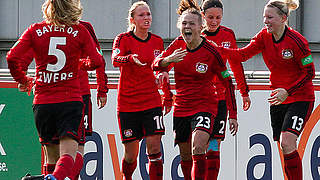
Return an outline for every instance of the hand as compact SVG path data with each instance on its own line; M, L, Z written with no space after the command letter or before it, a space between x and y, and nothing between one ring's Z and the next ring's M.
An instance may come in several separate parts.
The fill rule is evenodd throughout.
M251 100L249 96L247 97L242 97L243 101L243 110L246 111L250 108L251 104Z
M285 101L288 96L288 92L283 88L278 88L274 90L273 90L269 98L268 97L268 102L272 105L279 105L283 102Z
M19 91L22 92L27 92L30 90L28 89L29 87L28 83L24 84L19 83L18 86Z
M156 79L157 79L156 81L158 86L161 87L165 84L163 83L169 83L169 73L165 71L162 72L158 74Z
M229 128L231 135L235 136L237 134L238 130L238 123L236 119L229 119Z
M182 50L181 48L177 49L176 49L172 54L165 58L166 60L167 58L167 62L170 63L174 62L175 63L182 61L183 59L187 54L188 53L186 49Z
M171 110L172 109L173 101L171 97L171 99L167 98L164 98L163 103L162 101L162 106L164 110L164 116L168 114Z
M30 77L27 76L27 80L25 84L21 84L21 83L18 84L18 88L20 92L27 92L30 97L31 90L33 89L34 85L34 79Z
M135 53L132 57L134 62L139 66L144 66L148 63L142 63L137 57L139 56L136 54Z
M103 108L106 104L107 100L107 97L102 97L98 96L97 99L97 103L98 109L99 109Z

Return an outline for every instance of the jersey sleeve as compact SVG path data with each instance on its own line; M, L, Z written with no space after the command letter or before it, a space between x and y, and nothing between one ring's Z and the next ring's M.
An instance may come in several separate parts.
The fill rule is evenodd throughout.
M244 69L242 63L238 61L234 61L230 60L229 63L231 69L234 74L235 79L237 84L238 89L239 89L242 96L243 97L248 97L249 95L249 90L245 77L244 73ZM231 48L235 49L238 48L236 42L235 36L233 32L232 34L233 34L230 47Z
M25 73L25 67L26 67L32 62L32 58L31 61L27 58L23 58L25 54L29 51L32 51L31 45L32 43L32 36L31 32L32 26L30 26L23 34L7 54L7 61L8 67L12 76L16 82L17 81L18 83L25 84L28 80L28 78Z
M295 93L298 89L303 88L308 81L312 80L315 76L315 69L310 49L309 50L308 42L305 40L302 46L300 46L296 60L302 70L302 72L298 79L292 84L289 85L286 89L289 95L289 96Z
M176 38L167 48L165 51L163 51L160 55L156 57L152 65L152 69L155 71L164 71L168 72L174 67L174 63L172 63L168 66L166 67L162 67L160 64L163 59L168 56L172 54L175 50L180 48L179 45L178 38Z
M265 32L261 30L260 32L253 37L248 45L242 48L233 49L229 48L223 48L222 53L227 56L227 57L229 60L229 62L242 62L246 61L255 55L256 55L262 52L262 51L265 47L264 48L263 36L263 32Z
M164 94L164 101L172 101L173 93L171 92L170 83L165 80L161 86L162 87L160 87ZM163 40L161 39L160 45L161 43L160 51L163 52L164 50ZM160 68L157 72L156 70L156 74L160 73L161 72Z
M30 65L34 58L34 53L32 49L30 49L30 50L26 52L22 58L23 59L22 62L21 66L22 66L23 71L27 71L28 70L28 66Z
M131 62L133 61L132 54L129 54L127 49L126 48L126 39L124 34L119 34L114 40L112 49L112 53L111 57L112 61L114 67L119 67L127 65Z
M97 86L98 96L99 97L106 97L106 93L108 92L107 82L108 84L107 74L105 73L105 69L106 65L105 60L103 57L103 54L97 38L93 27L89 22L83 22L82 24L86 27L90 34L96 46L96 49L100 54L102 58L102 65L96 69Z
M215 54L215 58L216 62L214 63L213 64L213 68L212 70L217 76L223 84L226 89L226 97L227 107L229 111L229 119L237 119L237 109L235 95L235 89L233 84L232 83L232 79L227 69L227 68L223 62L223 61L222 57L218 51Z
M84 70L93 70L97 68L102 67L104 63L103 61L104 61L102 56L96 47L96 45L93 40L88 31L84 28L84 30L82 34L83 46L84 55L85 54L89 57L80 60L80 67Z
M97 86L98 96L101 97L105 97L107 92L108 92L108 88L107 86L108 82L108 78L106 73L105 72L105 61L103 57L102 58L104 62L102 66L96 69L97 82Z

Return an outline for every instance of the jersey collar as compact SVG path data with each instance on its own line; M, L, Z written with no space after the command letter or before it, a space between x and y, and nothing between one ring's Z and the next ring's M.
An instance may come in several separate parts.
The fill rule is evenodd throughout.
M281 37L277 42L272 34L272 36L273 42L276 43L281 43L279 42L283 41L284 38L288 30L288 28L286 25L285 28L284 32Z
M130 31L130 34L137 40L141 42L146 42L151 38L151 34L152 33L148 32L148 37L144 40L141 39L134 34L133 31Z
M209 32L208 30L204 30L203 33L208 36L216 36L218 33L220 29L220 25L215 32Z

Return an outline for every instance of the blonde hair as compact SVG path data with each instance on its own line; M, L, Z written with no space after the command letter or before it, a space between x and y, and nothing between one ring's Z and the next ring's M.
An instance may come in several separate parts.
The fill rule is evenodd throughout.
M288 17L290 15L291 11L296 10L299 6L299 0L270 0L266 6L267 7L272 7L277 9L277 13L280 15L284 15Z
M132 22L131 24L130 18L133 18L134 16L135 11L137 7L142 6L143 6L143 5L148 7L149 8L148 4L146 2L142 1L136 1L138 2L133 3L128 12L128 18L127 16L128 26L127 31L131 31L134 30L135 26Z
M180 15L178 19L177 26L179 29L180 27L182 15L190 13L198 16L199 22L199 24L203 25L203 21L202 16L200 12L200 8L195 0L181 0L179 6L177 10L177 14Z
M51 23L54 24L58 26L65 25L70 26L74 24L78 24L78 23L81 18L82 14L82 10L83 10L81 5L80 0L46 0L44 4L42 5L43 17L45 19L47 23Z

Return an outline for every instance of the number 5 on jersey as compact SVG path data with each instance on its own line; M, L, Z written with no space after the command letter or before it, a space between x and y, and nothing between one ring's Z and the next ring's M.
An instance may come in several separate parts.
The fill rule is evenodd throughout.
M46 69L47 71L56 72L60 71L64 67L66 62L66 58L65 53L61 50L57 48L57 45L66 45L66 37L51 37L50 40L48 55L52 55L56 56L57 60L56 64L48 64Z

